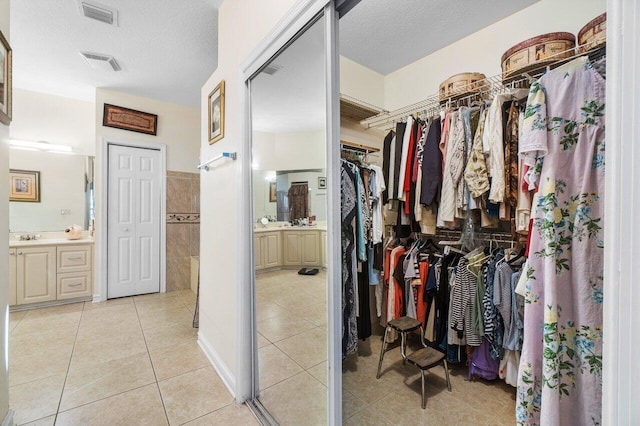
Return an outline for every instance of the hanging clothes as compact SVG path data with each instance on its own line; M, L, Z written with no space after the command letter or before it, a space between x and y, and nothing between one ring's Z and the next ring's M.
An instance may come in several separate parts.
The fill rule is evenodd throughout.
M296 219L305 218L309 216L309 208L308 204L309 200L309 189L307 183L295 183L290 186L288 193L289 209L289 217L291 220Z
M520 154L533 172L533 183L538 189L533 216L526 287L524 341L519 373L516 410L518 424L601 424L602 374L603 226L605 123L605 82L585 58L579 58L546 74L531 87L525 114L524 130L520 144Z
M356 296L354 290L354 282L357 276L357 271L353 267L355 256L355 241L354 226L356 214L356 206L357 200L355 174L351 164L343 159L341 165L341 252L342 274L342 310L343 314L342 333L342 352L343 358L357 350Z

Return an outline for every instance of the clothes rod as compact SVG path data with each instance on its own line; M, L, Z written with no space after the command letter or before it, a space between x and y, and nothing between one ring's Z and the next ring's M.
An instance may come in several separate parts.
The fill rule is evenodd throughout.
M197 166L197 168L201 170L204 169L205 171L209 171L210 169L209 165L214 162L218 160L226 157L227 158L231 158L232 160L236 160L237 156L237 152L224 152L219 155Z

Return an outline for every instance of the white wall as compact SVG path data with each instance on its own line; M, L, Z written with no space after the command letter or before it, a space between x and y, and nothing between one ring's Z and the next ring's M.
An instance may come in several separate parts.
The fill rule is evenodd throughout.
M9 231L8 196L8 185L0 185L0 260L0 308L0 424L4 420L9 408L8 357L8 285L8 241ZM0 181L8 183L9 156L8 141L10 128L0 123ZM9 30L10 0L0 0L0 30L10 43Z
M61 231L71 225L75 224L84 228L85 222L85 166L86 156L58 154L38 151L29 151L10 149L10 169L35 170L40 172L40 189L41 199L40 203L24 202L10 202L10 226L11 232L53 231ZM72 211L69 215L60 215L60 209L68 209Z
M195 173L199 160L200 126L200 109L123 93L107 89L97 88L96 93L95 115L97 144L95 152L100 152L102 138L109 138L117 140L134 140L167 144L167 170L189 172ZM102 126L103 118L103 109L105 103L111 104L158 115L157 136Z
M463 72L483 72L487 77L501 74L501 56L508 49L523 40L545 33L562 31L576 34L587 22L606 11L606 0L541 0L531 6L481 30L405 67L386 76L384 86L384 108L391 110L420 101L438 92L439 84L452 75Z
M340 60L340 93L381 108L384 106L384 90L385 80L384 76L341 55ZM366 7L364 4L359 7Z
M12 139L31 141L45 141L55 144L71 145L75 152L87 155L95 155L96 116L94 103L20 89L14 89L13 96L13 120L11 124L10 133Z
M241 172L240 161L219 161L209 172L201 174L201 235L214 237L202 238L200 255L208 261L201 263L200 312L200 323L199 340L204 344L210 344L217 368L228 386L235 392L236 364L237 302L236 296L239 262L238 244L239 216L240 193L248 190L239 186ZM220 7L218 17L219 24L218 37L219 43L218 68L204 85L201 92L201 154L203 159L211 158L225 151L241 151L243 133L242 118L244 114L240 102L244 95L240 69L241 64L295 2L295 0L274 0L267 2L260 0L226 0ZM225 125L225 138L212 145L208 145L207 128L207 96L222 79L226 81Z
M325 144L325 131L320 131L308 132L272 133L254 132L252 162L258 165L259 169L268 170L289 170L318 169L325 168L326 161Z

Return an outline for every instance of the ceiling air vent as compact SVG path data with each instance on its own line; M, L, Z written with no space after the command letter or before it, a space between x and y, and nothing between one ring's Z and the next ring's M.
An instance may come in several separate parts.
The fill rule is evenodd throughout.
M111 71L119 71L122 69L118 63L112 56L94 53L88 52L80 52L80 54L90 67L95 69Z
M113 26L117 26L117 10L113 8L96 3L82 0L79 3L79 8L81 15L91 19L99 21Z
M283 68L283 66L274 63L272 63L268 65L263 69L264 74L273 75L277 72Z

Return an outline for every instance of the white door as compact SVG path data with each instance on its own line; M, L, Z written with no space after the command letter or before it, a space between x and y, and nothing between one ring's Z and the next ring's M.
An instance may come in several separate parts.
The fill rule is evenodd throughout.
M161 183L162 178L161 165L161 154L159 150L136 148L109 144L108 188L108 298L112 298L157 292L160 290L160 267Z

